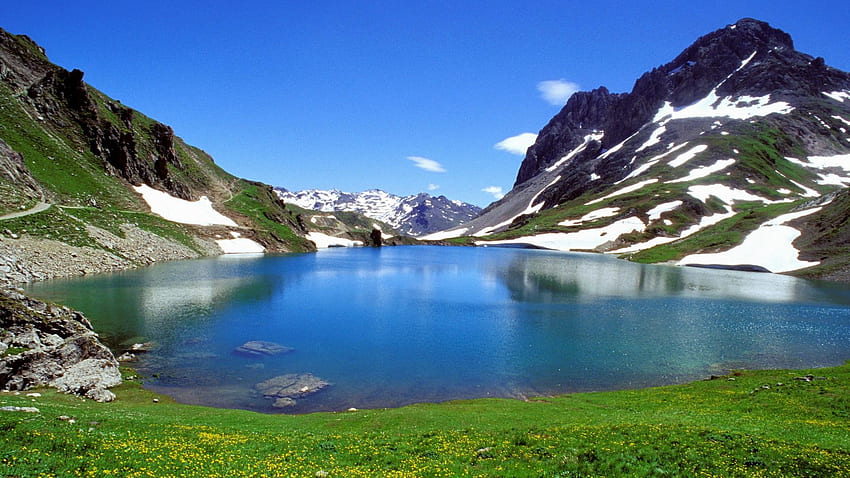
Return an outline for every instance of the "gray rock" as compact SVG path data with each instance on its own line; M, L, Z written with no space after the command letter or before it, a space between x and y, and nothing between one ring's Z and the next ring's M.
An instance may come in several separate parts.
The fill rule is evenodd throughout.
M275 400L274 406L278 408L282 408L294 405L296 399L318 392L331 385L330 383L313 375L309 374L288 374L274 377L255 385L255 389L266 398Z
M121 383L118 363L108 348L101 343L84 316L65 307L53 307L14 291L0 289L0 328L5 331L3 338L4 347L28 349L20 353L0 357L0 389L11 390L26 390L32 387L49 385L67 393L73 393L99 401L109 401L115 398L114 394L106 389Z
M238 354L253 357L259 357L277 355L287 353L293 351L293 348L284 346L273 342L263 341L249 341L234 349L234 352Z
M115 399L114 393L106 389L120 384L122 380L116 361L104 359L85 359L64 370L64 374L50 382L50 385L63 392L83 396L99 402L108 402Z
M22 412L29 413L40 413L39 409L35 407L28 407L8 406L0 407L0 411Z
M146 342L144 343L134 343L128 350L128 352L133 353L144 353L149 352L157 346L152 342Z

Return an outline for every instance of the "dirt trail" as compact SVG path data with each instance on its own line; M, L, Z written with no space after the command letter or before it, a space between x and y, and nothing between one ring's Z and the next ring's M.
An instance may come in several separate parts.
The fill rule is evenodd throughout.
M25 216L38 213L49 209L52 205L48 203L39 202L32 208L27 210L15 212L3 215L0 215L0 220L6 220Z

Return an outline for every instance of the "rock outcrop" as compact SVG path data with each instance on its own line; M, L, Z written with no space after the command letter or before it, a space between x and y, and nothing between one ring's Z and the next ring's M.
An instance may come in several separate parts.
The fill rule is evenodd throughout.
M114 400L115 395L107 389L122 383L117 361L108 348L101 343L85 316L66 307L60 307L27 297L11 289L0 289L0 390L26 390L33 387L50 386L66 393L71 393L102 402Z

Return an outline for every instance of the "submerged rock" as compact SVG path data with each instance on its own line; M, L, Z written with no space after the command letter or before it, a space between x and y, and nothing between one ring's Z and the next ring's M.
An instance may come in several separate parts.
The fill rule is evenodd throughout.
M295 405L295 399L303 397L317 392L329 386L330 383L313 375L309 374L288 374L275 377L262 382L255 385L255 389L266 398L275 400L273 407L282 408Z
M265 341L249 341L234 349L234 352L238 354L253 357L258 357L278 355L290 352L294 350L293 348L284 346L273 342Z

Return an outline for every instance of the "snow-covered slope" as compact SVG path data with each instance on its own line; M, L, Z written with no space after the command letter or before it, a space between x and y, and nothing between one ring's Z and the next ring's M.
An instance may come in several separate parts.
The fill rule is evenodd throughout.
M850 211L846 211L850 170L850 74L826 66L823 60L795 51L790 36L760 21L745 19L703 37L668 64L660 66L638 79L631 94L610 94L606 88L576 93L540 133L524 159L512 191L464 226L440 233L440 237L475 236L479 244L519 243L563 250L588 250L628 254L636 261L728 266L757 265L778 273L816 266L850 269L850 253L834 246L850 238Z
M357 212L366 216L389 224L402 233L412 236L419 236L436 231L453 228L475 217L480 211L479 207L460 201L453 201L442 196L436 197L424 194L402 197L375 189L357 193L350 193L337 190L318 190L314 189L295 192L291 192L281 188L276 188L278 195L285 202L307 209L325 212L345 211Z

